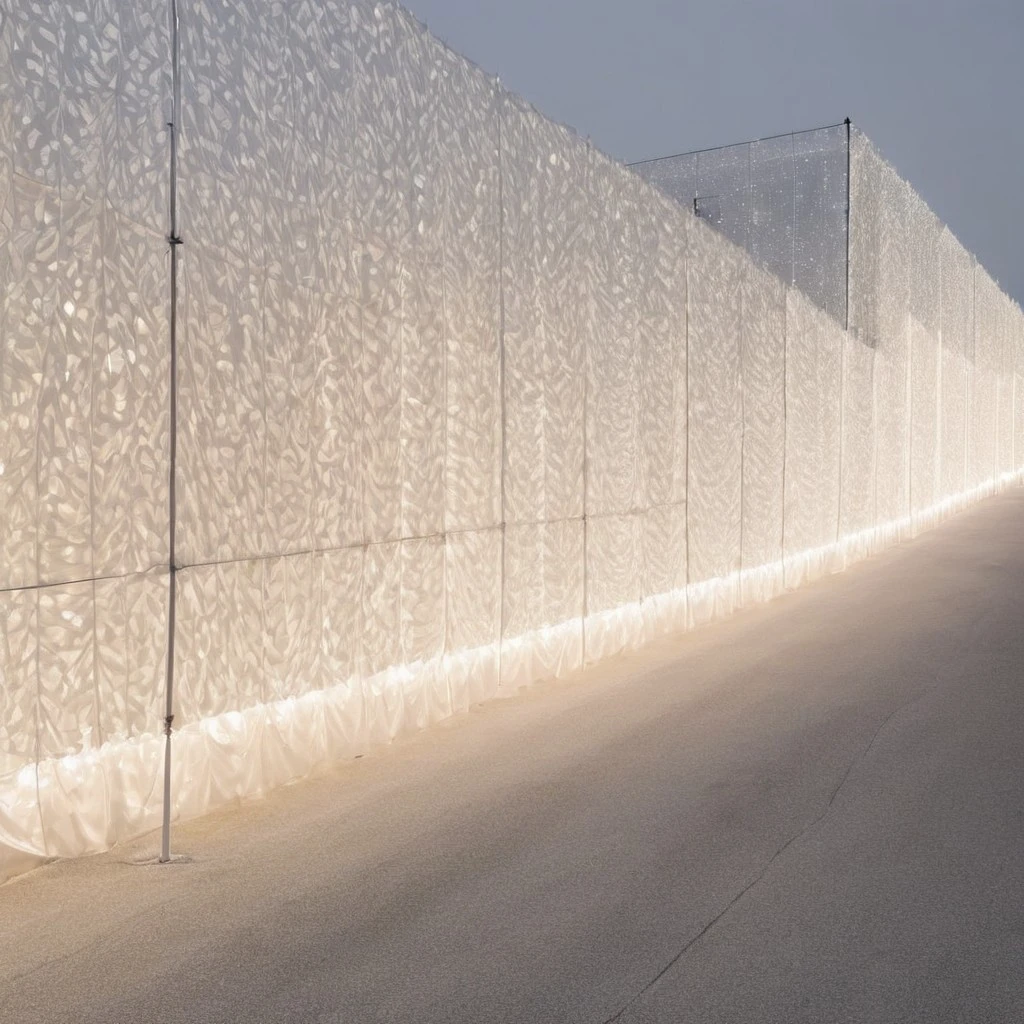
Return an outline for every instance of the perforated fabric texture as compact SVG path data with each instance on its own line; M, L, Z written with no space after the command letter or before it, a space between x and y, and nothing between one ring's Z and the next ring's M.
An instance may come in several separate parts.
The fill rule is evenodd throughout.
M179 223L173 813L182 818L270 788L496 696L776 594L911 534L1015 478L1024 460L1024 317L857 130L850 149L849 331L836 310L834 192L847 167L828 144L771 140L694 165L706 195L740 181L734 226L769 217L742 245L455 55L396 5L304 0L286 5L179 0L181 113L176 189ZM39 858L97 851L159 823L171 558L168 199L172 53L167 4L132 0L0 1L0 875Z
M750 253L755 264L801 290L814 304L845 324L847 291L847 227L848 135L845 123L761 140L647 160L629 166L645 179Z

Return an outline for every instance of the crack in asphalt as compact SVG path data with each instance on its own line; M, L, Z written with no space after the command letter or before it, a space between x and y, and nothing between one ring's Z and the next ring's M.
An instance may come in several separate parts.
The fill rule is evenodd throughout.
M898 715L920 701L937 692L953 678L960 679L965 673L969 655L980 624L993 609L985 607L968 628L969 642L964 644L961 657L954 673L945 674L944 678L925 688L893 709L876 728L869 741L851 761L833 790L826 805L819 815L792 835L772 854L755 877L749 882L664 965L659 972L611 1015L603 1020L600 1024L613 1024L658 984L686 955L706 935L765 877L774 864L794 843L820 825L831 812L836 800L854 771L866 758L885 729Z

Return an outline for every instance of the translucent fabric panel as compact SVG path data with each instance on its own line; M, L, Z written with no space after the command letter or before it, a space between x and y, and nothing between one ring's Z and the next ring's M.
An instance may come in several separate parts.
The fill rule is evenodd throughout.
M842 478L840 504L839 535L845 536L867 528L875 523L875 431L873 390L876 353L874 349L858 340L856 335L848 334L844 342L842 374Z
M696 153L696 186L694 207L697 215L726 236L729 240L746 249L750 248L751 224L750 188L751 148L748 144L703 151Z
M433 38L397 5L308 0L262 7L223 0L179 0L182 89L178 341L176 726L171 812L182 817L267 789L480 701L765 597L873 549L908 506L935 519L936 503L1011 470L1024 447L1022 315L858 132L851 159L850 332L840 330L845 299L845 127L644 165L640 175L670 191L671 199L517 99ZM167 6L109 0L33 3L0 19L0 519L0 878L12 859L97 851L157 824L168 600L169 361L167 211L170 44Z
M361 375L363 398L363 440L361 456L363 483L363 517L365 540L380 541L399 537L402 530L403 479L402 474L403 348L406 338L403 332L404 286L402 262L396 251L365 242L361 247L362 301ZM364 237L378 238L377 229L369 228ZM379 209L371 197L366 197L371 209Z
M644 599L650 599L686 590L687 577L686 507L680 503L653 507L640 514L640 541L642 568L641 589ZM678 628L685 624L685 620L681 618L673 623Z
M581 515L583 503L585 347L592 333L594 296L590 288L601 253L597 246L592 208L588 201L590 153L586 144L545 119L523 103L504 96L501 119L503 222L505 453L505 519L510 522L546 521Z
M6 4L3 21L4 61L3 93L9 117L5 138L8 177L12 170L35 185L57 190L61 182L61 58L65 4L34 3L27 9L14 10L12 4ZM106 26L114 25L115 17L107 11Z
M755 263L790 284L796 284L813 302L841 322L845 320L847 276L847 127L843 125L646 161L631 165L643 178L687 208L751 254Z
M846 125L798 133L791 137L794 180L793 190L794 234L793 281L817 306L827 312L841 324L845 323L847 278L847 180L848 154ZM752 205L751 234L761 231L760 208ZM763 144L751 143L752 150Z
M923 512L938 500L942 493L942 478L939 472L939 398L941 391L942 354L940 350L941 294L941 223L916 194L911 196L908 207L911 257L910 318L910 395L911 403L910 502L913 513Z
M36 724L38 711L36 669L36 655L38 640L37 595L35 591L16 590L4 592L0 597L3 627L2 664L0 695L3 713L0 717L0 779L5 780L23 767L33 763L37 756L37 737Z
M446 638L445 538L430 537L403 541L401 548L401 610L400 627L401 649L388 666L415 666L420 677L413 686L402 686L402 700L399 713L392 712L392 735L410 729L420 729L438 718L451 714L451 702L442 664Z
M875 347L882 332L882 297L885 293L882 260L884 227L886 218L885 200L886 192L885 185L891 171L860 130L852 130L850 145L850 165L849 326L865 343Z
M428 140L437 128L429 112L436 103L435 93L440 87L438 76L430 76L430 62L435 52L424 31L405 10L393 4L358 4L350 4L347 17L343 13L344 43L352 48L356 119L351 159L357 182L357 195L387 183L388 201L394 202L398 212L392 229L403 234L412 230L412 213L419 204L410 201L416 194L409 194L428 148Z
M819 308L811 307L808 319L818 349L817 368L817 382L819 429L821 449L821 471L815 503L818 514L817 547L834 544L838 536L841 486L842 365L844 345L847 335L835 319Z
M973 353L974 291L974 260L946 227L942 232L939 241L941 276L940 300L941 320L941 350L939 432L939 485L942 495L954 494L965 489L967 485L966 447L967 433L968 366Z
M182 127L178 169L184 307L179 315L182 352L179 397L181 491L185 496L179 515L179 560L186 563L310 549L322 511L316 497L312 428L319 410L315 398L328 315L334 312L320 237L319 177L308 170L322 163L322 80L302 75L302 51L319 47L316 22L305 9L291 30L281 17L262 18L246 7L207 0L181 6ZM299 152L291 126L301 120L316 138ZM312 287L319 293L316 304L308 302ZM215 493L218 502L200 499Z
M494 695L499 684L502 590L502 534L500 528L485 530L452 533L447 536L445 577L446 585L446 630L445 645L450 698L455 711Z
M267 547L266 528L267 483L265 453L267 445L266 402L264 368L264 280L261 273L237 268L197 241L183 249L179 262L181 311L180 316L179 422L178 455L180 469L177 558L183 564L235 557L241 550L260 551Z
M370 741L371 718L364 703L362 681L364 618L362 593L365 552L362 548L325 551L319 557L322 590L320 600L321 619L320 654L321 683L333 698L323 704L325 747L328 757L338 757L357 752ZM383 729L374 734L379 737Z
M639 188L635 205L639 229L639 247L636 265L637 357L639 365L639 453L636 536L640 597L645 603L623 623L617 623L611 633L633 629L633 637L620 637L618 646L641 641L653 631L660 632L685 625L685 590L687 575L686 534L687 416L687 367L686 362L687 296L685 240L690 217L667 197Z
M179 640L178 706L184 725L269 702L286 701L362 678L367 713L379 719L362 727L391 736L450 712L441 658L445 650L446 560L444 538L425 538L371 545L367 548L234 562L182 570L179 585ZM402 678L389 671L401 665L425 667Z
M265 700L268 690L264 663L263 632L265 562L259 561L243 562L239 561L182 570L179 574L176 648L181 646L175 673L176 716L181 726L229 710L241 710Z
M782 559L783 511L785 459L786 288L781 282L764 271L748 266L744 271L741 286L743 439L742 514L742 566L748 568L769 564Z
M4 709L0 751L0 843L39 856L65 856L100 850L153 825L160 806L157 783L159 760L139 742L154 731L160 717L165 665L167 586L163 573L4 593L0 631L0 688Z
M167 603L166 581L148 570L167 562L168 394L166 241L166 131L170 71L167 10L163 4L124 5L106 0L70 0L7 6L0 16L0 439L0 589L52 584L36 591L7 591L0 614L0 701L4 706L0 769L0 879L11 847L32 855L66 855L101 849L152 824L157 763L142 750L143 737L159 729Z
M406 729L420 727L429 720L431 707L444 699L443 677L438 674L439 665L435 662L426 667L426 676L408 672L395 673L392 669L420 659L435 657L443 650L444 630L444 548L439 540L370 545L366 554L363 590L363 652L364 698L368 703L367 713L375 707L381 707L388 736Z
M357 752L365 738L365 722L360 709L352 707L352 681L343 675L352 662L352 653L337 649L343 633L323 629L352 623L360 601L360 577L354 566L362 564L363 552L344 553L349 565L341 565L342 554L289 556L183 569L178 578L177 689L174 796L177 813L187 817L247 793L259 793L306 772L329 756Z
M166 559L166 358L161 339L166 328L166 246L162 238L166 191L162 131L168 67L154 64L152 52L166 45L166 12L146 3L129 12L114 3L84 0L9 12L0 28L3 55L0 88L12 131L0 133L0 262L3 271L4 372L0 392L4 415L0 424L0 502L6 526L0 545L0 584L10 586L141 571ZM109 154L123 155L131 163L113 173Z
M969 478L972 486L980 486L993 477L996 471L997 437L998 365L997 355L998 335L998 313L1000 297L998 286L981 266L975 266L974 277L975 310L974 323L974 348L970 371L970 414L968 460Z
M258 25L244 8L196 4L182 42L186 107L201 108L201 97L217 91L219 116L239 125L231 159L209 160L218 125L201 111L186 122L181 159L181 202L193 245L210 251L191 293L201 296L189 312L198 374L212 349L204 341L220 320L230 335L244 331L245 314L226 309L228 296L254 296L262 313L251 350L261 370L262 396L240 389L241 409L219 417L211 411L234 403L229 380L215 381L219 361L203 378L226 388L194 391L183 381L186 432L195 432L196 465L237 445L244 453L227 467L206 466L206 478L192 485L232 494L227 517L261 515L261 529L242 532L225 520L195 524L196 542L185 550L188 561L223 557L226 543L234 556L302 551L328 544L432 534L443 529L446 414L443 246L435 231L441 212L437 126L441 87L426 74L432 44L407 15L352 8L346 49L335 50L333 12L310 5ZM326 158L335 142L328 125L351 128L352 145L339 168ZM252 45L222 56L227 36L250 38ZM359 467L340 486L336 505L329 489L344 469ZM370 113L391 104L397 122L377 120ZM429 218L435 228L426 243L418 239L418 229ZM229 435L212 446L203 431ZM332 399L350 403L334 412L324 404ZM256 464L244 465L250 438ZM300 143L299 125L316 143ZM359 423L350 402L358 393ZM251 221L238 213L252 208Z
M107 201L121 218L164 236L167 224L168 162L169 142L166 129L172 103L169 26L166 5L156 0L142 0L138 2L117 4L118 34L122 62L114 84L117 125L113 138L104 141L108 158L103 163L107 175L106 190Z
M283 288L268 273L268 253L275 242L293 247L292 232L283 232L279 220L290 212L271 170L269 119L283 108L268 82L268 61L279 61L286 47L272 18L263 31L254 11L215 0L184 4L179 13L182 78L182 119L178 165L178 201L182 236L187 243L180 251L181 297L179 340L182 357L179 378L179 457L182 473L177 556L185 564L307 547L292 536L279 543L266 532L277 516L268 509L268 450L279 451L288 425L267 422L267 335L272 335L285 355L299 343L272 304ZM301 481L305 453L292 459L292 479ZM273 252L277 267L296 264L283 253ZM283 394L268 396L271 403L291 402L287 385ZM278 163L292 166L291 154L276 152ZM313 510L300 499L307 521ZM295 498L294 483L286 495Z
M38 634L37 668L38 676L38 736L37 757L41 759L64 756L93 745L98 732L96 679L94 675L95 641L93 628L96 611L92 582L84 582L39 590L36 610Z
M1014 437L1015 367L1012 334L1014 305L1005 294L1000 294L998 313L998 346L997 351L998 365L997 388L997 474L1011 473L1016 468Z
M910 450L909 431L910 420L908 374L909 331L905 326L902 336L884 338L875 353L876 394L876 503L875 518L879 524L898 520L909 513L909 454Z
M399 439L401 453L400 472L402 482L400 535L404 537L426 536L444 529L447 406L446 401L446 350L444 332L444 272L442 266L411 257L403 265L401 359L401 415Z
M739 249L723 245L713 231L695 220L690 226L688 241L688 275L689 319L687 356L689 388L689 467L688 488L689 576L691 582L726 576L739 569L741 553L742 458L743 414L740 393L741 268L745 259Z
M588 290L592 305L592 324L587 339L587 462L586 495L588 515L627 514L637 509L642 499L640 436L640 391L643 368L639 336L639 317L641 220L638 216L639 181L630 173L596 152L591 160L590 183L600 216L594 226L596 245L590 261L592 266Z
M121 571L143 571L166 560L167 540L169 421L169 354L164 343L167 331L168 305L165 253L155 233L108 209L104 225L104 298L93 341L92 464L91 490L93 507L92 538L94 571L101 576L117 566Z
M0 877L6 877L13 850L29 854L46 854L46 844L36 791L40 705L37 676L39 638L38 615L38 591L16 591L0 593L0 734L0 844Z
M417 230L445 202L439 179L440 152L436 138L440 81L427 78L429 45L421 28L402 12L385 18L383 9L353 8L348 42L352 45L356 120L351 158L354 182L350 203L361 252L363 442L362 447L364 537L372 541L432 534L443 528L444 491L445 373L443 254L436 249L437 239ZM392 118L378 117L382 109L395 111Z
M909 433L910 425L908 380L909 358L909 313L911 266L911 248L909 240L910 189L890 167L885 166L882 177L884 215L881 222L879 259L881 279L886 285L878 300L878 343L874 354L876 438L876 497L875 520L880 524L899 520L909 513Z
M323 685L329 687L344 684L358 694L364 657L365 611L363 604L363 576L367 555L361 547L322 552L317 556L322 590L320 612L322 619L322 630L320 659Z
M637 319L636 336L639 404L638 439L639 456L637 506L646 509L672 504L686 505L687 372L686 361L687 299L685 242L689 217L669 200L644 189L635 206L639 227L636 307Z
M309 550L313 545L313 528L316 500L313 484L314 442L311 431L314 405L314 383L318 342L323 333L324 304L316 290L298 287L268 272L263 284L263 370L265 427L263 452L265 489L263 528L264 553L287 553Z
M580 667L583 656L584 562L584 522L578 518L548 523L506 526L503 575L501 681L503 687L514 688L538 679L564 674Z
M58 277L49 269L60 248L59 205L57 193L24 178L8 176L4 222L10 226L4 249L6 278L3 305L4 374L0 377L0 402L5 413L0 419L0 460L5 468L0 480L0 500L4 515L4 528L0 532L0 570L4 587L31 585L40 581L38 443L42 426L40 415L44 389L42 370L48 366L49 344L54 328L58 293Z
M912 317L927 331L938 339L941 326L941 311L942 237L944 226L921 198L912 191L908 201L908 230L910 245L911 284L909 302Z
M941 355L938 339L921 323L912 317L910 326L911 338L911 466L910 490L912 512L924 512L941 497L938 438L939 410L937 398L939 392Z
M785 476L785 552L786 558L836 542L839 519L840 475L840 424L842 333L832 318L817 308L797 290L789 289L786 298L786 453ZM787 572L787 582L799 582L799 578L791 580Z
M102 244L103 212L100 200L67 197L60 199L60 230L56 253L57 303L53 318L43 335L37 411L37 553L39 580L54 581L87 577L93 574L93 554L90 543L92 508L90 490L93 335L102 292Z
M1011 302L1009 331L1010 341L1013 351L1014 366L1015 370L1014 377L1013 405L1014 413L1014 469L1024 466L1024 314L1015 302Z
M181 573L179 615L181 732L177 733L174 789L177 812L188 816L242 794L260 792L307 773L321 762L362 752L369 745L424 726L494 692L497 681L500 550L499 530L386 543L360 548L186 569ZM221 632L229 621L234 627L226 651Z
M163 227L166 178L164 124L169 95L168 24L164 7L147 1L128 8L114 0L65 0L59 3L6 4L3 30L4 80L0 90L7 100L11 132L4 130L5 155L20 176L80 201L102 200L136 223L159 230Z
M501 522L501 460L500 267L499 143L498 96L494 82L433 39L429 56L441 73L437 128L436 187L443 220L443 326L445 346L445 464L445 520L448 530L488 527ZM426 214L417 223L413 236L422 240L432 231Z
M155 732L163 714L166 653L167 583L163 572L95 582L95 597L97 716L98 725L96 739L99 744L124 741Z
M315 548L326 549L361 543L364 537L362 458L364 439L364 405L360 266L359 253L344 244L340 228L336 235L339 247L332 255L337 264L332 274L335 291L322 299L322 332L315 337L316 368L312 401L314 512L313 532ZM255 436L259 437L263 431L256 429Z
M809 302L796 289L788 289L786 294L785 423L786 438L785 461L784 552L787 558L816 547L820 541L821 510L818 505L819 488L823 470L823 438L821 430L821 403L819 393L819 372L820 340L816 335Z
M750 251L755 263L788 285L794 283L796 238L796 213L794 201L795 176L796 172L794 142L790 135L763 140L750 144L751 178L751 204L755 213L751 219L756 221L756 229L752 226L750 237ZM845 272L845 253L843 264Z
M640 642L642 638L639 607L643 594L643 573L642 520L639 514L590 515L586 522L586 656L588 660L596 660ZM601 613L619 611L617 615L603 617Z

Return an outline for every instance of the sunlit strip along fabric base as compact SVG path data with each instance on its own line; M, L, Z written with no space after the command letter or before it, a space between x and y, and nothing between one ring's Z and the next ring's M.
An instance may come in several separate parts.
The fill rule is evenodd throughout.
M1024 482L1024 472L1018 470L942 500L927 509L782 560L569 621L495 644L413 664L397 666L363 680L353 679L319 691L216 715L184 727L174 735L174 820L190 819L241 799L252 798L459 713L484 700L509 696L534 682L562 676L613 655L723 617L737 608L770 600L785 591L841 570L891 545L913 537L996 492ZM55 858L97 853L159 826L163 736L152 735L30 765L4 780L0 795L0 881Z

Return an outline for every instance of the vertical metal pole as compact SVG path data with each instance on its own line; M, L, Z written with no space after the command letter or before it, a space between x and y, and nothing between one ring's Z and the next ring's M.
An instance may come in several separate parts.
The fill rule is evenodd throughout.
M177 283L179 236L177 216L177 133L180 120L180 89L178 19L177 0L170 0L170 22L172 61L172 114L168 124L170 144L169 201L170 294L169 324L170 344L169 419L169 524L168 547L169 597L164 729L165 736L162 825L160 863L167 863L170 859L171 769L176 610L176 469L177 400Z

